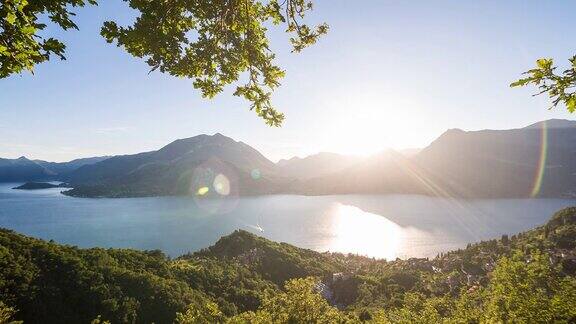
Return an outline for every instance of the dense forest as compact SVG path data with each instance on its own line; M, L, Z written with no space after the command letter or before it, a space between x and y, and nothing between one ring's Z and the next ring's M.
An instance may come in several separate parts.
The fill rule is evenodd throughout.
M349 323L371 322L376 323L491 323L500 322L535 323L575 323L576 316L576 208L567 208L556 213L544 226L512 236L470 245L466 248L439 255L435 258L386 261L352 255L320 253L270 241L244 231L237 231L223 238L209 248L171 260L160 251L139 251L127 249L81 249L27 237L8 230L0 230L0 323L23 322L28 323Z

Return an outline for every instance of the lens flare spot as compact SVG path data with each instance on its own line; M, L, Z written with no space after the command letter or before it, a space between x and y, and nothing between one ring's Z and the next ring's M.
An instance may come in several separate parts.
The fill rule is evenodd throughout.
M199 208L211 215L219 215L229 213L236 209L239 199L239 180L235 170L231 169L227 164L215 158L210 158L195 168L192 173L188 181L190 181L190 191L193 195L194 201ZM204 195L196 194L199 188L207 187L203 189Z
M261 171L258 169L254 169L251 171L251 175L252 179L257 180L261 178Z
M216 192L221 195L226 196L230 194L230 182L227 177L222 174L218 174L215 178L213 184L213 186Z
M210 189L207 187L200 187L197 191L196 195L202 196L208 193Z

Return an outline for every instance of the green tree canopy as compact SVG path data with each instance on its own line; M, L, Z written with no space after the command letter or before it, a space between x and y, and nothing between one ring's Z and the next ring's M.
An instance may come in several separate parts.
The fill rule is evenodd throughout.
M485 320L490 323L502 322L507 323L572 323L576 314L576 293L575 288L576 282L573 277L561 277L555 268L551 267L548 255L538 252L529 256L528 260L524 260L525 256L516 253L512 258L502 257L493 273L489 288L488 297L485 308Z
M68 7L82 7L88 4L96 5L96 0L3 0L0 4L0 78L4 78L16 73L20 73L25 70L32 71L35 65L49 60L52 54L64 60L65 45L60 41L54 38L44 38L38 34L48 26L39 20L39 16L44 15L53 23L65 30L79 28L72 20L74 13L70 11Z
M327 302L316 290L317 279L309 278L293 279L286 282L285 291L268 297L264 301L263 305L256 311L249 311L227 319L223 316L216 304L210 303L203 305L194 304L189 306L185 313L178 313L175 322L179 324L216 323L241 324L256 323L254 324L275 323L315 323L319 324L324 323L360 323L354 316L347 316L334 307L330 306Z
M285 116L272 105L271 94L280 84L284 71L274 63L275 54L270 50L266 27L282 25L290 36L293 52L298 52L317 41L319 37L328 31L328 25L310 26L301 22L313 7L312 0L174 0L168 1L124 0L140 14L131 26L121 26L112 21L105 22L100 34L109 42L117 44L135 57L143 58L153 71L157 70L174 76L192 79L194 87L200 90L204 97L211 98L222 91L226 85L236 84L234 95L244 98L251 103L250 108L270 126L280 126ZM97 0L5 0L0 3L0 79L28 70L32 72L35 65L47 61L53 55L65 60L65 44L58 39L41 37L39 33L48 26L40 18L47 17L53 23L65 30L78 28L72 19L74 15L73 8L97 4Z
M1 301L0 302L0 324L20 324L23 322L19 321L13 321L12 319L15 314L16 314L16 310L12 307L9 307L6 305Z

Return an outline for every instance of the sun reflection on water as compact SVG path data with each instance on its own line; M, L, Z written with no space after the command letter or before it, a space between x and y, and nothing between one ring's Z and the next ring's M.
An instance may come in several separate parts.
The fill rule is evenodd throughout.
M330 250L335 252L352 253L363 255L367 255L392 260L397 257L402 238L402 227L382 216L366 212L356 207L342 204L337 204L332 211L335 214L333 226L334 239L331 243Z

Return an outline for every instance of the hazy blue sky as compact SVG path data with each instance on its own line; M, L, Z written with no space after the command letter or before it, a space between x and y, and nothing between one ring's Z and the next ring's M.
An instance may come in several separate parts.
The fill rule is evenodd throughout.
M278 54L278 62L288 73L274 99L275 104L288 116L282 128L269 128L248 109L248 103L231 96L230 90L211 101L202 99L189 80L177 79L157 73L148 74L148 65L104 41L99 35L100 24L108 18L128 22L132 14L122 0L105 0L99 6L78 10L79 31L63 32L51 30L68 44L67 61L55 60L37 67L34 76L27 74L0 80L0 157L26 157L60 161L95 155L134 153L158 148L175 139L219 132L252 145L273 160L294 155L302 156L319 151L366 154L388 148L424 147L448 128L461 128L467 130L516 128L547 118L572 118L561 109L549 111L547 98L531 98L534 89L509 89L508 84L533 65L536 59L543 56L555 58L564 65L567 58L576 53L576 1L485 1L436 1L316 0L316 11L310 20L329 22L331 32L317 44L298 55L291 54L286 35L279 31L271 31L272 43Z

